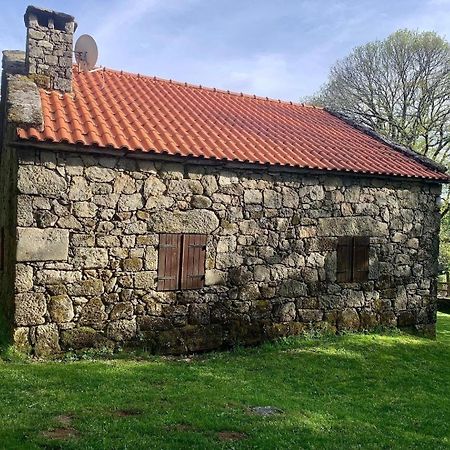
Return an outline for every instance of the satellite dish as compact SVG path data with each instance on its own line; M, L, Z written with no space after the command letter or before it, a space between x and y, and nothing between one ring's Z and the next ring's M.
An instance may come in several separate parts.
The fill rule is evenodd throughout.
M76 43L74 52L76 61L82 71L86 72L92 70L95 66L98 56L98 49L95 41L90 35L82 34L78 39Z

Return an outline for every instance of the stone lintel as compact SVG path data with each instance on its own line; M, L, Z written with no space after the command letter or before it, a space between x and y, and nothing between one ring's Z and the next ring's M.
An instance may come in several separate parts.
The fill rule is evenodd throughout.
M199 210L178 211L174 212L170 211L156 211L151 217L149 223L149 229L154 232L159 233L192 233L207 234L211 233L217 229L219 225L219 220L216 215L212 211L204 209L197 209Z
M317 236L360 236L364 235L371 236L386 236L388 233L388 228L387 224L371 217L360 216L362 217L340 217L322 218L318 220Z

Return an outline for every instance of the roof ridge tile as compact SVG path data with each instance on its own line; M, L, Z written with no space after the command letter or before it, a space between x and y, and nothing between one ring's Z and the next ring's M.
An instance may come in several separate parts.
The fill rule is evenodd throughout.
M199 84L179 81L156 76L148 75L120 70L111 68L103 67L103 71L124 76L133 78L134 77L144 79L149 79L160 82L201 90L206 90L222 94L226 94L239 97L241 96L247 98L284 104L315 109L323 109L322 107L315 105L298 102L294 102L289 100L283 100L272 98L265 96L258 96L255 94L245 93L213 87L209 87ZM78 69L78 66L74 65Z

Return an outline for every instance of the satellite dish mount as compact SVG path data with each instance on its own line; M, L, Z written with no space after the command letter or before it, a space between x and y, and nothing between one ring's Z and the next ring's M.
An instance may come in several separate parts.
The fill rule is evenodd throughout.
M98 49L95 41L90 35L84 34L79 37L75 45L74 54L75 52L75 58L78 65L80 71L86 72L90 71L94 68L98 58Z

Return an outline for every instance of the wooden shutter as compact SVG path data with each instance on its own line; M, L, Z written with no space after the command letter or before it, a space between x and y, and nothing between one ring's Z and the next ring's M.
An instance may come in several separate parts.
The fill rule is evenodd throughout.
M182 234L160 234L159 250L158 271L158 290L164 291L171 290L175 290L179 288L180 268L180 263L182 239Z
M337 271L336 276L338 282L352 282L353 250L353 238L344 236L338 238L337 253Z
M181 289L197 289L204 286L205 265L206 245L207 235L189 234L183 235L183 252L182 259L181 282Z
M363 282L368 281L369 267L369 245L370 241L369 237L354 237L353 258L353 282Z

